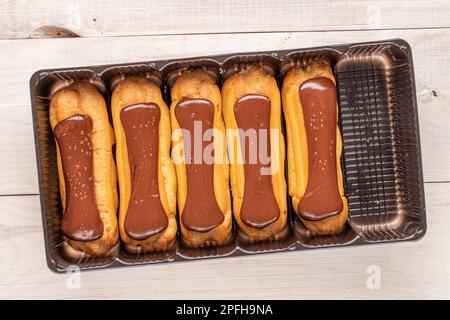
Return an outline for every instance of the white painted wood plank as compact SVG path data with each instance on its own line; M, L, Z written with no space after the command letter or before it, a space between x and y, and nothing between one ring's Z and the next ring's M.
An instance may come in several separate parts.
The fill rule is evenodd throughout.
M205 0L127 1L119 0L97 1L83 0L79 1L25 0L17 1L1 1L0 6L0 38L26 38L36 35L34 31L43 26L55 26L69 29L83 37L136 35L220 33L243 32L270 32L336 30L352 30L450 27L450 7L446 0L419 1L397 0L393 6L392 0L333 0L311 1L286 0L268 1L255 0L211 1Z
M0 139L3 143L0 143L0 194L29 194L38 193L36 162L31 111L29 104L24 106L17 106L0 108Z
M231 298L284 298L288 299L323 298L327 299L336 298L378 299L383 298L450 298L450 275L447 268L450 263L450 221L448 217L450 183L426 184L426 193L428 228L426 236L421 241L347 248L314 250L269 254L238 258L230 258L105 270L81 273L81 287L77 290L67 289L68 276L55 274L49 271L46 266L38 196L0 197L0 298L82 298L86 299L113 298L117 299L126 298L190 299ZM381 290L368 290L367 285L367 267L377 265L381 271Z
M450 181L450 167L448 163L450 156L450 73L445 71L450 69L448 54L450 50L450 29L436 30L369 31L349 32L327 32L211 35L92 38L0 41L0 61L8 62L0 65L0 113L0 173L0 194L34 194L38 192L32 130L28 80L32 73L38 69L140 61L224 53L236 51L257 51L315 46L342 43L351 41L355 42L400 37L410 42L413 51L418 97L425 181Z

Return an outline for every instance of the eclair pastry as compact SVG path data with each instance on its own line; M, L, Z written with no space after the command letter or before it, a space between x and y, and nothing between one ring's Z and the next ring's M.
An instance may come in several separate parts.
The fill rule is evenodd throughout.
M112 146L114 142L114 134L109 121L105 102L103 97L93 84L87 81L77 81L57 91L50 100L49 118L56 142L58 175L63 211L61 226L66 252L70 255L76 257L99 256L115 253L118 246L118 232L116 214L118 203L116 170L112 153Z
M282 93L283 107L287 132L288 158L288 172L289 192L295 212L305 226L312 234L325 235L339 233L344 227L348 217L348 207L344 192L341 165L342 142L338 125L338 108L335 81L330 65L326 61L317 60L304 67L293 67L286 76L283 82Z
M251 65L232 75L224 83L222 89L223 114L227 130L231 184L232 188L234 217L240 229L249 240L256 241L276 238L287 222L286 185L284 169L285 153L284 139L282 131L281 116L280 94L275 78L258 65Z
M183 243L191 247L203 247L226 244L231 236L232 218L229 185L229 172L226 157L226 145L225 130L221 113L221 97L219 89L211 75L199 68L192 71L183 71L175 82L171 89L171 120L173 145L172 154L175 164L177 176L177 198L180 226Z
M133 253L154 251L168 249L175 240L177 231L176 212L176 180L175 169L170 157L171 138L170 115L169 110L162 97L160 87L143 76L127 76L116 85L112 94L111 109L116 139L116 157L120 194L119 225L120 235L126 249Z

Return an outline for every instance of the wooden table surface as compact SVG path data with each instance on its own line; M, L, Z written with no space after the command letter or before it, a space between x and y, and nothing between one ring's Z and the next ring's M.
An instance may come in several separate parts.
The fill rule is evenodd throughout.
M239 298L286 298L291 299L314 298L450 298L450 5L447 0L417 1L328 0L307 2L295 0L263 1L259 0L213 1L118 1L54 1L50 0L10 1L0 0L0 294L0 298L138 298L180 299ZM402 37L411 44L414 59L427 208L428 232L421 241L358 247L312 250L193 262L113 269L82 273L74 286L72 275L53 274L46 266L39 199L28 81L32 73L38 69L140 61L234 52L273 50L385 39ZM65 28L80 37L51 39L47 37L61 35L51 27ZM369 285L373 269L379 277L379 286Z

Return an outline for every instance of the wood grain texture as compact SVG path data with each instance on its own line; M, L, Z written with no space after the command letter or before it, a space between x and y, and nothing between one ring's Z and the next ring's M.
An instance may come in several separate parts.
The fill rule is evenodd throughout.
M83 298L87 299L112 298L204 299L209 298L284 298L288 299L317 298L450 298L450 275L448 271L450 243L448 211L450 204L450 171L450 81L448 53L450 49L450 7L447 0L423 1L399 0L393 5L391 0L327 0L310 3L290 0L266 1L249 0L245 1L143 1L68 1L32 0L28 1L0 1L0 39L15 39L46 36L50 29L39 32L35 30L47 26L66 28L86 38L31 40L0 40L0 47L0 101L0 261L0 298ZM224 259L113 269L81 274L81 289L68 289L69 276L51 273L46 265L39 199L38 192L28 81L32 73L38 69L142 61L235 52L274 50L394 38L405 38L412 46L415 67L425 180L432 183L425 183L428 226L427 235L421 241L360 247L312 250ZM367 267L377 265L381 272L381 290L368 290L367 285Z
M55 1L47 0L15 1L11 0L0 2L0 38L24 38L44 36L50 31L36 32L39 28L53 26L67 29L83 37L137 35L183 34L250 32L271 32L337 30L353 30L450 27L450 9L446 0L419 1L397 0L394 6L391 0L350 0L299 1L293 0L261 1L255 0L210 1L206 0L128 1L119 0L99 1L82 0L78 1Z
M129 62L148 61L160 59L227 53L235 51L261 51L275 49L302 48L324 45L385 39L395 37L405 38L412 46L417 87L425 181L450 181L450 168L447 164L450 157L450 73L444 71L450 68L448 56L450 49L450 29L437 30L398 30L335 32L310 32L286 33L159 36L22 40L0 40L0 61L8 61L0 65L0 92L0 170L0 195L29 194L37 194L38 190L34 152L34 143L31 124L31 113L28 81L32 73L38 69Z
M0 194L21 194L38 193L37 180L36 159L34 146L33 129L31 110L30 106L26 105L20 106L0 107L0 139L5 142L0 144Z
M68 289L69 275L51 273L46 265L38 196L0 197L0 298L51 298L68 299L79 298L90 299L107 298L124 299L133 298L137 299L152 298L163 299L256 298L284 298L288 299L323 298L327 299L338 298L376 299L385 298L450 298L450 275L447 268L450 263L450 221L448 217L450 183L426 184L426 194L428 230L424 238L418 241L346 248L324 249L257 255L252 256L134 267L81 273L80 289ZM366 283L368 277L367 268L372 265L379 266L381 273L381 288L377 290L368 290Z

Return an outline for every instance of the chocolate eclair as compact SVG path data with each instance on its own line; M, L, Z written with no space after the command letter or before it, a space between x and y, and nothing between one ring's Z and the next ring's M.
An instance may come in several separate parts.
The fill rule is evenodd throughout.
M73 257L101 256L115 253L118 246L118 232L116 214L118 203L116 169L112 154L112 146L114 142L114 134L109 121L105 101L103 97L93 84L87 81L76 81L56 92L51 99L49 111L49 118L56 142L59 183L63 212L61 226L66 252Z
M229 184L229 173L226 155L226 142L225 131L221 111L221 98L220 91L213 77L208 73L200 69L181 72L171 89L171 116L173 147L172 156L176 167L178 190L177 198L181 233L184 244L191 247L203 247L226 244L231 238L232 217Z
M287 219L286 186L284 169L285 153L284 139L282 131L280 95L275 78L258 65L246 66L225 80L222 90L223 113L227 131L231 182L233 197L233 209L235 219L244 236L252 241L257 241L269 239L276 239L285 226Z
M132 253L166 250L174 243L177 231L176 214L176 180L175 169L170 157L171 138L170 115L169 110L162 97L160 87L144 76L127 76L116 84L112 94L111 109L116 138L116 158L119 182L120 197L119 220L120 235L126 249Z
M325 235L339 233L343 228L348 218L348 206L344 193L341 163L342 142L338 125L338 109L336 87L332 71L330 66L326 61L316 60L303 67L293 67L288 73L283 81L282 94L283 107L287 133L288 157L288 172L289 192L295 212L306 227L313 234Z

